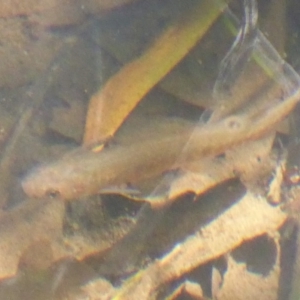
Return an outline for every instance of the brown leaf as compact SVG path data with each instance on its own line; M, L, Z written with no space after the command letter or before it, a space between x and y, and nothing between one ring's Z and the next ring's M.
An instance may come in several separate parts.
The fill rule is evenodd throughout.
M162 258L155 261L146 268L125 281L113 299L140 299L149 299L161 285L181 277L198 266L203 264L228 252L242 243L264 233L272 233L276 234L277 229L285 222L287 215L281 211L280 207L274 207L267 203L266 199L258 198L248 192L239 202L226 211L216 219L202 228L195 234L188 237L174 248Z
M183 58L207 31L225 7L225 3L216 6L210 1L204 1L200 2L191 12L182 19L178 20L176 24L169 27L142 56L124 66L119 72L109 79L103 89L101 89L91 98L88 110L84 140L84 146L92 145L106 140L110 138L124 121L128 115L148 92L152 88Z
M266 300L274 300L278 299L277 297L280 273L279 259L279 255L277 255L277 260L275 266L268 276L264 276L247 271L246 267L244 263L236 263L230 255L228 261L228 269L224 276L224 280L221 288L217 295L216 299L223 300L230 300L234 299L239 300L257 299ZM276 242L278 253L280 253L280 247L278 242Z

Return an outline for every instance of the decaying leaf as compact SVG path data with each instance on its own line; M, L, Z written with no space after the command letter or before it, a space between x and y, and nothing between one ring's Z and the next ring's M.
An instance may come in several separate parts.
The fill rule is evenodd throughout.
M1 81L0 84L1 88L15 88L34 80L42 73L46 71L50 63L57 53L60 48L62 40L49 32L45 33L42 38L38 39L34 44L25 31L25 24L24 20L20 18L21 19L1 19L0 24L0 30L1 38L6 41L0 49L0 77Z
M245 241L262 234L267 233L276 233L276 230L286 221L287 215L278 207L274 207L268 204L265 198L256 197L248 192L237 204L227 210L218 218L199 230L195 235L188 237L181 243L177 245L164 257L150 264L146 269L142 270L132 277L125 281L113 299L148 299L155 294L158 288L165 283L177 279L198 266L223 254L228 252Z
M221 288L217 294L215 299L222 300L230 300L234 299L239 300L257 299L266 300L274 300L278 299L277 297L280 273L280 264L279 260L280 254L280 247L278 241L275 240L278 252L276 261L275 265L273 269L268 276L264 276L247 271L245 264L236 262L230 255L228 258L228 268L226 274L225 272L223 283Z
M109 79L105 86L96 93L90 100L86 122L84 141L84 145L93 145L98 142L102 142L110 138L124 121L126 117L152 87L159 81L185 56L196 43L206 32L227 5L225 3L216 5L211 2L206 0L200 2L189 14L166 30L142 56L124 66L119 72ZM176 48L173 44L177 44Z
M9 213L2 212L0 218L1 233L0 246L1 251L0 260L0 277L3 278L15 275L17 271L20 257L27 247L29 247L33 242L46 239L53 241L60 237L62 230L62 226L64 210L64 205L58 201L41 202L39 201L32 201Z
M204 193L211 188L229 179L239 176L248 188L255 190L255 184L257 184L257 179L263 177L271 172L273 164L274 164L270 156L274 137L274 133L264 138L256 141L247 142L230 150L226 151L224 157L216 157L212 159L206 159L195 162L183 167L182 171L169 182L168 188L164 190L165 194L155 194L155 198L151 198L151 204L154 206L160 206L167 202L172 200L187 192L192 192L198 195Z

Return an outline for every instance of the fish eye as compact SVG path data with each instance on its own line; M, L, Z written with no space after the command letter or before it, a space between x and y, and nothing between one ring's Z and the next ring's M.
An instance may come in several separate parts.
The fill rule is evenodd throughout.
M45 196L48 198L55 199L53 198L58 198L60 196L60 192L57 190L50 189L45 192Z

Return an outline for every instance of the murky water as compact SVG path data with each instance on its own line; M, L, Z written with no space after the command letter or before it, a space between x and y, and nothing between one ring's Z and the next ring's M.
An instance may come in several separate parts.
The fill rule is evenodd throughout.
M299 3L292 0L266 1L230 1L229 7L221 0L173 0L73 1L67 3L30 0L26 6L0 6L0 32L2 39L0 46L0 191L0 299L218 299L297 299L299 228L297 219L298 177L298 128L299 68Z

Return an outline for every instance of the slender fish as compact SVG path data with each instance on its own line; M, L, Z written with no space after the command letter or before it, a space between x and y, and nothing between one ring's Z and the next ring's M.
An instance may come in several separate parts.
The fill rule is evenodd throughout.
M249 119L246 115L230 116L216 123L208 123L201 126L194 126L190 129L167 136L137 142L126 147L122 146L116 146L105 149L99 153L80 149L66 155L59 160L34 170L26 176L22 182L23 189L28 196L33 197L57 196L66 200L70 200L98 193L109 187L128 183L132 184L160 174L166 171L179 168L185 163L202 159L208 156L212 157L222 153L228 149L245 141L258 139L275 128L275 125L288 115L299 101L300 95L300 88L285 100L274 106L254 119Z

